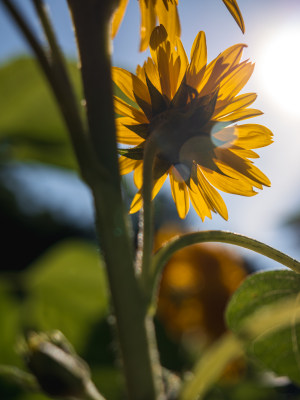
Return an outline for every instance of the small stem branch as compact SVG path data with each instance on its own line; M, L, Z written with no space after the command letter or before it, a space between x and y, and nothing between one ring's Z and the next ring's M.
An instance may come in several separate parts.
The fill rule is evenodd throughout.
M46 54L44 50L36 38L32 30L29 26L28 22L25 20L23 16L15 6L10 0L1 0L2 4L4 5L11 16L23 34L34 53L48 80L52 83L52 76L50 64Z
M47 40L49 44L51 51L52 62L55 64L60 65L62 70L66 71L64 58L59 46L49 18L46 6L43 0L32 0L33 3L40 20L42 26ZM66 72L66 76L68 80L68 76Z
M49 21L40 1L35 0L36 7L50 45L53 54L47 54L35 36L29 24L21 13L10 0L0 0L6 8L12 18L23 34L36 57L38 62L48 81L58 103L60 111L70 134L70 138L77 158L80 166L82 175L85 180L89 182L89 174L91 170L90 166L97 168L93 151L87 140L85 131L72 85L65 67L62 55L59 55L59 47L57 43Z
M208 242L218 242L236 245L256 252L276 261L298 273L300 273L300 262L273 248L263 243L251 238L235 233L223 231L202 231L200 232L196 232L174 237L159 249L154 258L151 271L152 281L152 287L154 287L159 276L166 263L175 252L187 246L199 243Z

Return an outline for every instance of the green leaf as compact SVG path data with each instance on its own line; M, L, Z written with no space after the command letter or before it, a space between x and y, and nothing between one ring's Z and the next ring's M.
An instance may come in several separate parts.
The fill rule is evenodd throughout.
M99 253L95 247L89 243L78 240L71 240L60 243L51 249L26 271L24 279L28 294L28 298L24 305L24 318L28 327L44 331L55 329L61 330L74 346L79 353L86 345L86 341L96 323L106 315L108 303L106 282L103 267L99 257Z
M74 157L67 131L51 91L42 73L33 59L27 58L20 58L3 65L0 69L0 88L0 160L37 161L67 168L78 168ZM81 91L79 73L75 63L68 63L69 71L77 92Z
M300 289L300 275L291 271L281 270L254 274L248 278L234 294L227 308L226 317L228 325L232 331L236 333L246 340L247 353L261 362L264 366L280 375L286 375L295 382L300 383L300 350L300 333L299 314L299 307L293 311L293 306L285 310L288 315L290 323L286 326L280 328L280 323L277 324L278 329L267 329L264 326L261 330L257 325L255 329L256 333L255 338L247 339L247 333L244 329L245 323L258 312L263 310L269 306L275 305L294 296L293 303L296 307L299 303L298 296ZM270 315L274 320L277 315ZM252 324L256 323L254 317Z

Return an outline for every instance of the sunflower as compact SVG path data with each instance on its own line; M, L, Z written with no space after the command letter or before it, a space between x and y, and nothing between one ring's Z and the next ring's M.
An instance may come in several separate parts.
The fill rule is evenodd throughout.
M146 50L148 46L151 33L156 25L157 20L165 27L168 32L170 40L173 41L180 35L181 31L177 7L178 5L178 0L141 0L139 1L141 16L141 21L140 34L141 38L140 45L140 51ZM128 2L128 0L120 0L118 8L113 17L112 26L112 37L114 38L123 19ZM223 2L238 24L243 33L245 29L243 18L238 6L236 0L223 0Z
M120 171L122 175L134 172L134 181L138 191L132 202L130 212L137 212L142 206L142 179L144 146L154 132L158 143L158 150L153 169L153 187L152 198L156 196L168 175L172 194L180 218L185 218L191 202L201 219L211 218L211 211L218 213L225 219L229 218L224 201L216 189L229 193L252 197L257 193L254 188L261 189L265 186L270 186L270 181L253 163L250 159L259 157L252 149L272 144L272 133L266 127L256 124L237 125L236 122L263 114L258 109L248 108L256 99L256 93L238 94L247 82L253 71L253 64L248 61L240 61L245 44L237 44L227 49L207 65L206 41L204 32L199 32L192 46L190 63L179 38L175 43L169 41L165 28L161 25L155 28L151 36L150 45L151 56L142 67L138 66L135 75L123 69L115 67L112 72L113 80L129 99L137 103L136 107L115 96L115 111L120 117L116 119L117 137L119 143L132 146L120 149Z

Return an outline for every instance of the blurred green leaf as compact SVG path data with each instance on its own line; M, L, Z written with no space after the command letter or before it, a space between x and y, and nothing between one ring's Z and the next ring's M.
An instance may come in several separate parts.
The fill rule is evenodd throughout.
M29 58L20 58L3 65L0 69L0 110L0 159L5 160L15 159L22 161L33 160L73 169L77 166L69 140L67 132L51 91L42 73L34 60ZM80 92L80 82L79 71L74 63L69 63L68 67L76 91Z
M295 296L293 303L296 307L299 303L300 279L300 275L291 271L281 270L276 271L271 271L255 274L246 279L239 289L234 294L227 308L226 317L228 325L235 333L242 334L242 338L245 339L244 323L253 315L267 306L276 305L277 303ZM295 322L297 317L297 322L299 319L299 307L293 311L292 307L286 310L289 313L290 323L288 327L276 329L265 329L253 340L249 340L247 344L247 353L257 359L266 367L281 375L287 375L295 382L300 383L300 354L299 350L300 344L300 324ZM256 323L254 317L252 323ZM259 326L256 330L259 332Z
M68 240L57 245L46 253L33 265L25 273L25 286L28 293L28 297L24 304L24 319L26 327L44 331L58 329L62 331L74 346L79 354L86 345L85 341L96 323L106 316L108 303L105 275L96 247L89 243L78 240Z

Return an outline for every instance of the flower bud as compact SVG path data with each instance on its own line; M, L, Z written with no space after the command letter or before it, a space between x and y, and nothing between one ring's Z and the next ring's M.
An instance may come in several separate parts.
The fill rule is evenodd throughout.
M56 331L48 334L32 332L27 336L26 349L24 356L28 367L35 376L42 390L47 394L53 397L68 398L84 398L87 390L87 387L90 383L90 371L88 365L80 358L76 355L70 344L60 332Z

